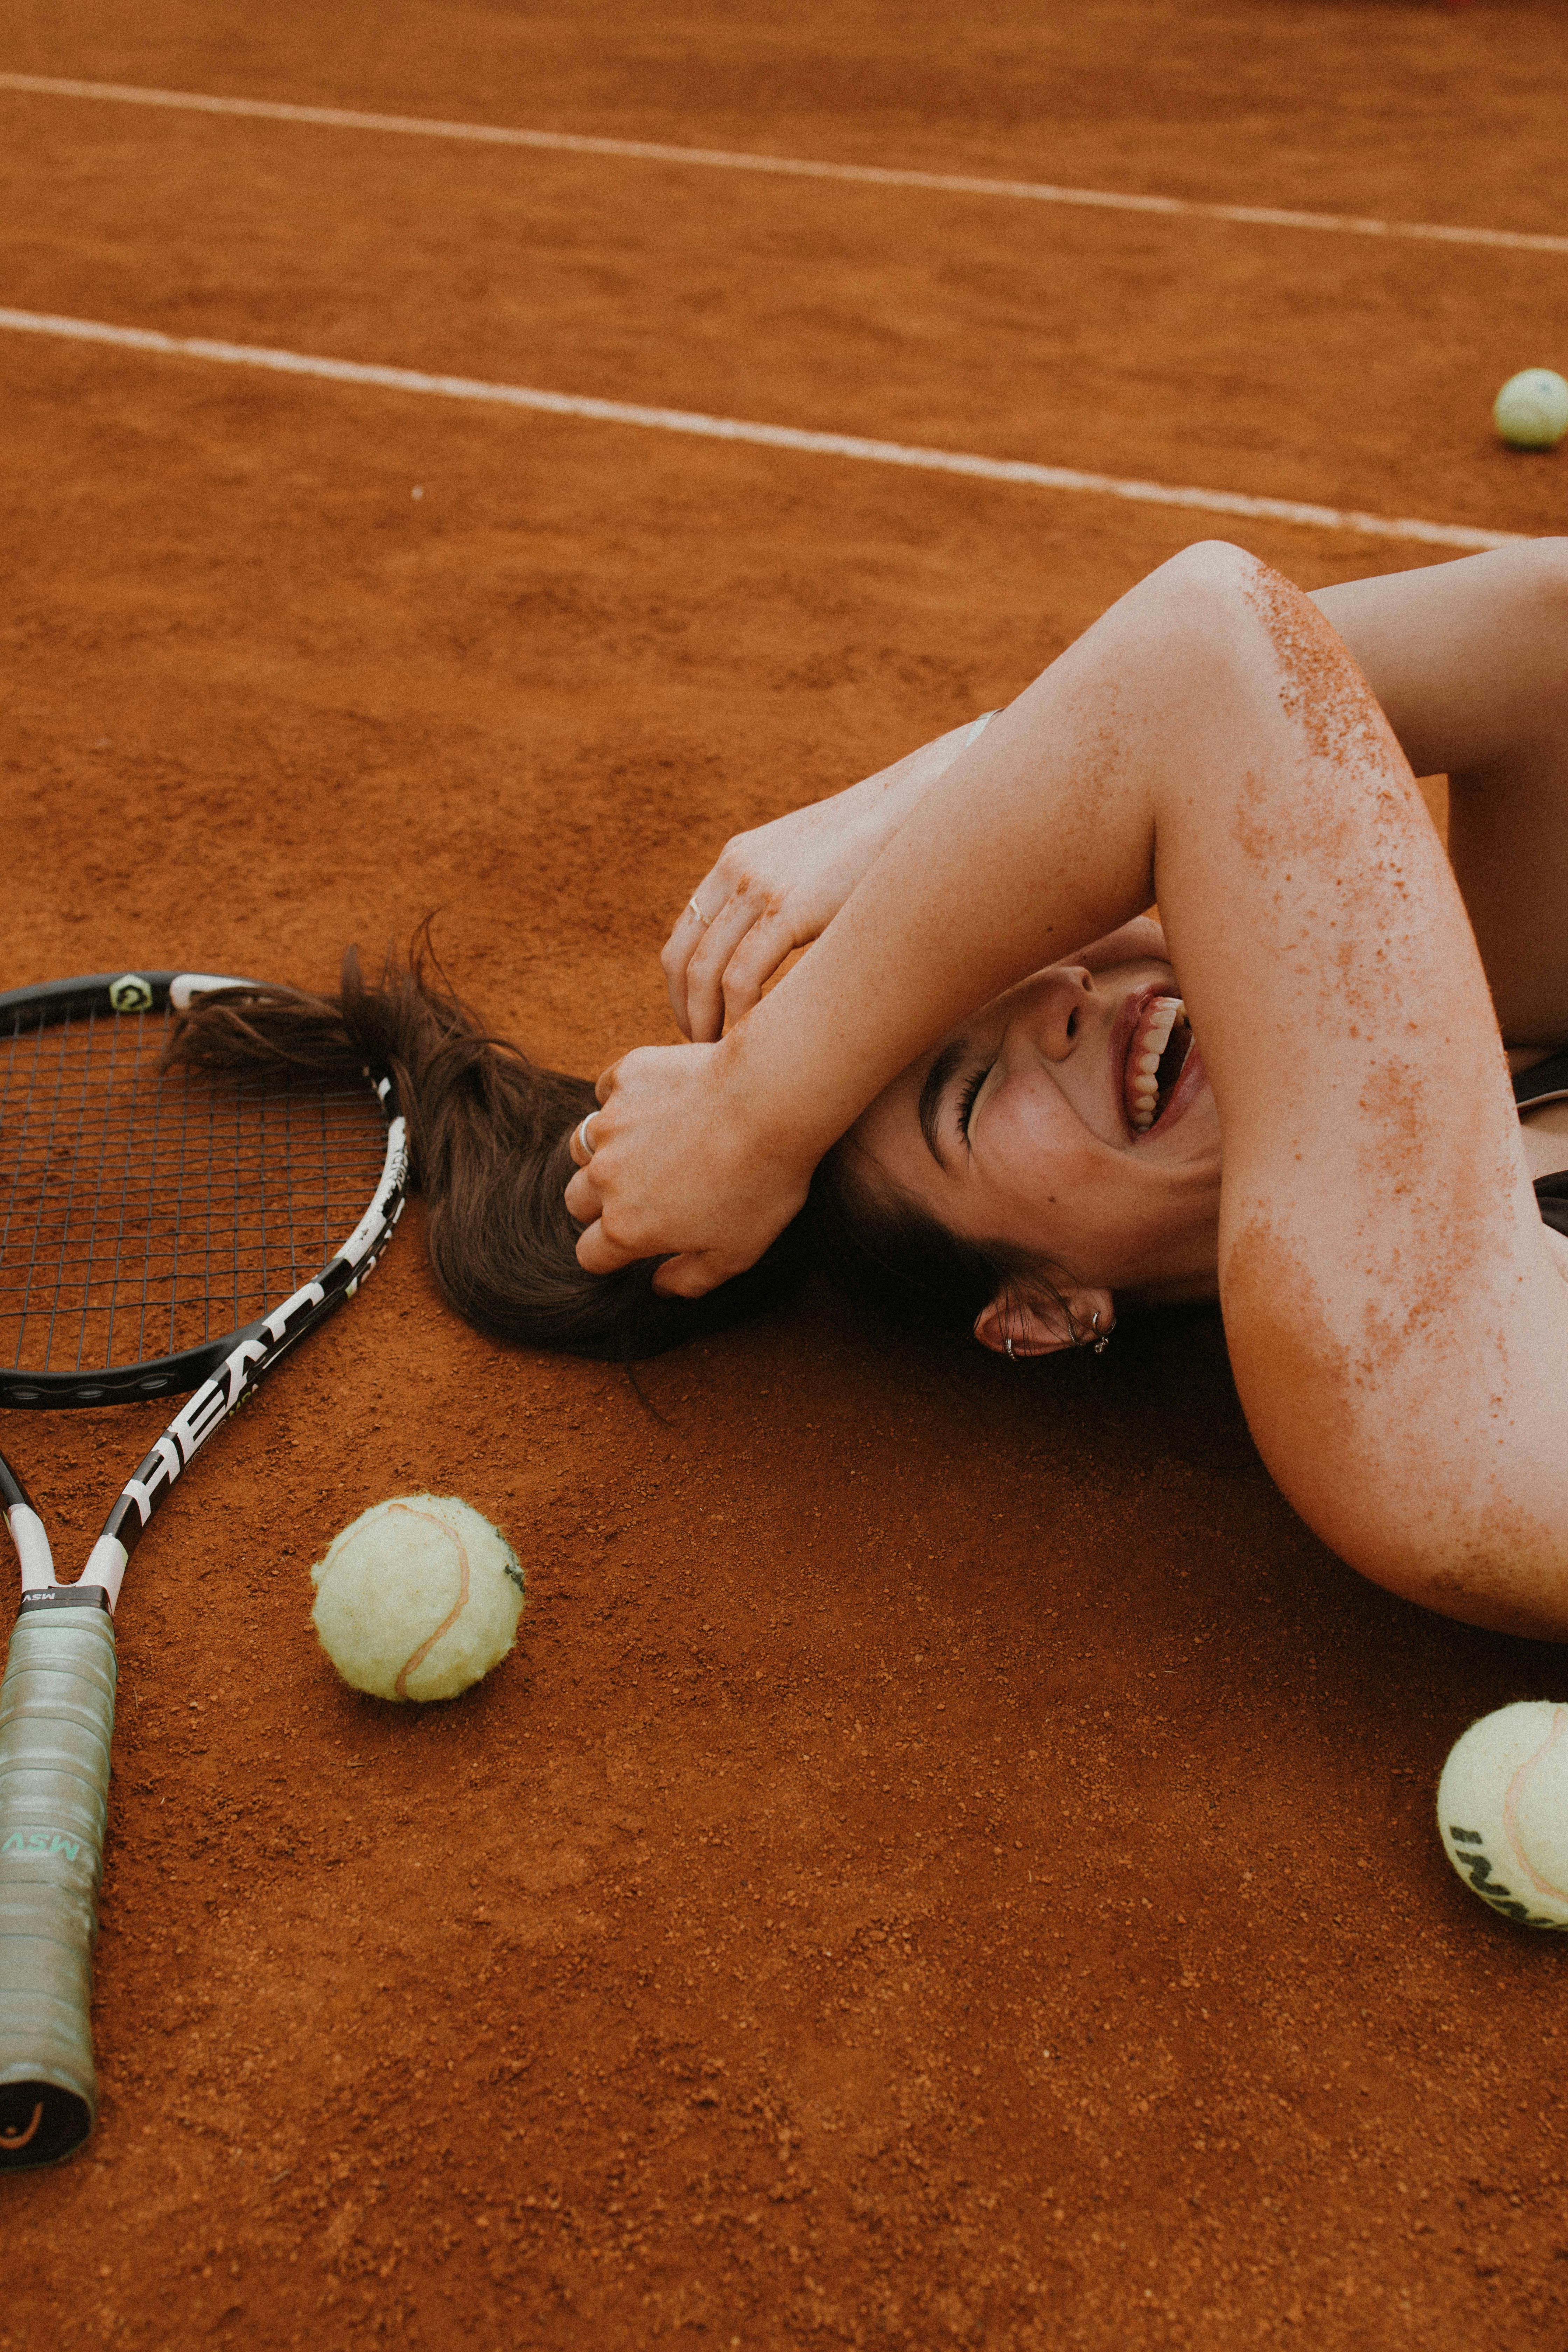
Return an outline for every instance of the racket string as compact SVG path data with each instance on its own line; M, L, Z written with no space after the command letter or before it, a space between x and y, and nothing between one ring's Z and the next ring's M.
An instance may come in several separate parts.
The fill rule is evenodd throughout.
M163 1070L167 1015L86 1013L0 1037L0 1363L34 1371L106 1368L181 1351L256 1319L315 1273L356 1222L378 1178L385 1149L385 1120L370 1085L284 1081L271 1073Z

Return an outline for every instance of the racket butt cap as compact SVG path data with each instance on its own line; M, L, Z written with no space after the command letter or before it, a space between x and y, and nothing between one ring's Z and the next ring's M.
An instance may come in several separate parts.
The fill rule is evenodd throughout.
M40 2074L0 2071L0 2171L27 2168L57 2162L73 2154L89 2136L94 2118L94 2101L76 2084Z

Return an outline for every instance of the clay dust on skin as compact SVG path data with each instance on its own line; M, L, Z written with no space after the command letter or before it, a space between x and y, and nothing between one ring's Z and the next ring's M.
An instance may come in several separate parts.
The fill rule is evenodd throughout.
M1323 788L1261 818L1261 781L1237 840L1250 861L1309 868L1331 884L1335 941L1322 941L1304 1016L1339 1024L1352 1069L1358 1062L1356 1192L1365 1205L1347 1241L1363 1293L1357 1329L1336 1328L1332 1290L1311 1267L1312 1252L1263 1213L1247 1222L1226 1255L1221 1288L1242 1390L1260 1447L1298 1508L1363 1571L1399 1586L1414 1572L1429 1598L1433 1550L1445 1555L1441 1581L1455 1612L1500 1623L1493 1524L1519 1528L1518 1500L1489 1487L1482 1423L1478 1421L1473 1497L1451 1539L1418 1532L1421 1510L1384 1532L1343 1525L1344 1497L1381 1477L1377 1435L1368 1417L1406 1358L1428 1386L1465 1360L1458 1393L1473 1396L1478 1325L1482 1351L1495 1357L1494 1420L1509 1380L1503 1323L1476 1305L1510 1251L1500 1229L1519 1208L1505 1067L1495 1036L1475 1039L1452 1017L1438 1036L1408 1001L1432 962L1431 917L1475 960L1475 996L1484 1008L1484 980L1456 886L1393 732L1327 621L1279 576L1260 569L1247 593L1280 665L1280 706L1324 776ZM1401 1485L1452 1493L1451 1433L1405 1427ZM1497 1091L1497 1120L1455 1118L1456 1103L1485 1105L1489 1082ZM1444 1002L1466 992L1451 958L1436 986ZM1271 1402L1291 1395L1288 1432ZM1527 1613L1508 1603L1503 1612L1524 1632Z

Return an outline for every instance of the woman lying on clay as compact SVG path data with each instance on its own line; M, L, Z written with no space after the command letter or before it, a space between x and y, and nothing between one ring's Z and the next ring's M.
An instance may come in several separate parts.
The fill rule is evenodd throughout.
M230 1055L261 1030L400 1065L442 1283L458 1309L490 1331L608 1357L648 1353L778 1296L808 1261L910 1323L965 1333L1016 1359L1105 1341L1121 1310L1218 1296L1241 1402L1267 1466L1310 1526L1349 1563L1387 1587L1474 1623L1568 1637L1568 542L1539 543L1306 594L1226 544L1194 546L1133 589L988 725L961 729L848 792L731 842L676 926L664 962L687 1045L631 1052L589 1088L483 1039L452 1001L412 980L199 1016L190 1045ZM1450 866L1413 779L1450 775ZM1557 1097L1521 1123L1503 1043L1523 1098ZM817 941L764 998L762 987L795 948Z

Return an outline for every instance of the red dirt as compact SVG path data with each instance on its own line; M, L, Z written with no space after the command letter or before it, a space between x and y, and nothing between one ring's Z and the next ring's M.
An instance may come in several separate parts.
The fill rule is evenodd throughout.
M1358 1583L1297 1524L1256 1463L1207 1316L1047 1369L891 1344L829 1303L647 1368L648 1412L619 1372L500 1350L437 1307L413 1216L369 1291L205 1458L137 1557L120 1620L123 1683L97 2013L105 2105L90 2149L62 2171L6 2180L10 2254L0 2345L636 2345L687 2335L720 2345L1542 2347L1568 2336L1561 1948L1500 1922L1456 1881L1431 1822L1437 1768L1466 1721L1515 1696L1568 1696L1562 1654L1461 1629ZM329 979L343 941L402 940L431 905L453 975L493 1017L574 1068L668 1029L655 956L666 924L725 835L1005 697L1128 583L1205 527L1199 519L0 336L8 434L4 982L141 962ZM1495 446L1487 405L1504 375L1540 361L1566 261L538 156L0 94L6 300L19 306L1522 530L1562 513L1563 467ZM26 5L7 14L6 68L829 157L1554 231L1567 75L1554 9L1089 0L1074 10L587 8ZM313 1642L308 1564L378 1496L458 1491L508 1528L531 1580L518 1654L460 1703L396 1711L343 1690ZM5 1436L69 1554L153 1423L10 1416ZM1256 529L1246 542L1308 585L1418 558L1350 535Z

